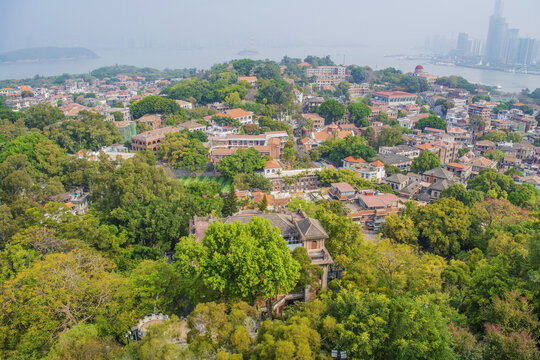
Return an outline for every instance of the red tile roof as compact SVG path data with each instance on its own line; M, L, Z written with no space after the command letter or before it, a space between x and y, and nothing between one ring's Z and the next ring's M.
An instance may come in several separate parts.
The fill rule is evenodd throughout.
M379 92L374 92L373 95L378 95L384 97L406 97L417 96L414 94L401 91L377 91Z
M354 157L350 156L347 157L343 159L343 160L347 162L356 163L365 163L365 160L361 158L355 159Z

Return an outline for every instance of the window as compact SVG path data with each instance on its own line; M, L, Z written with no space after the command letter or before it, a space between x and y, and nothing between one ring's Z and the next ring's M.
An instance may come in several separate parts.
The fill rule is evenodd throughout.
M285 238L285 239L289 245L296 244L298 244L302 242L298 239L294 237L287 237L289 238Z

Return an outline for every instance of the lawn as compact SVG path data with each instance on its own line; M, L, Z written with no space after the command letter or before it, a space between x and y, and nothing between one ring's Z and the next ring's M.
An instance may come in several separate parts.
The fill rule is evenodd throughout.
M203 176L191 177L187 176L185 177L179 177L178 180L184 185L188 185L195 182L206 182L211 181L215 182L221 186L221 191L223 192L227 192L230 190L232 181L231 179L227 179L224 177L211 177Z

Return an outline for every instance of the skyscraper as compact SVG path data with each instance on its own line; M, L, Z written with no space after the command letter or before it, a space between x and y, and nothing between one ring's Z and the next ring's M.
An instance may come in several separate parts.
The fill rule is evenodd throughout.
M486 44L484 62L492 64L504 63L505 53L505 44L508 28L506 21L502 16L502 6L503 8L502 0L495 0L495 9L494 13L490 18L490 22Z
M457 54L460 56L467 56L470 50L470 42L468 33L460 33L458 34L457 47Z

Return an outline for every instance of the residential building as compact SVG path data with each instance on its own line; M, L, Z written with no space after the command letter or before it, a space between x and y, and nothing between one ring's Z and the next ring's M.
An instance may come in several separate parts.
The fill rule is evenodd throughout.
M342 82L347 80L346 69L344 66L317 66L319 67L310 68L306 69L306 73L307 77L315 77L315 83L320 87L327 85L336 85Z
M130 142L132 137L132 136L136 135L136 123L133 121L120 121L118 122L113 122L114 125L119 132L121 136L122 140L122 143Z
M253 217L260 217L270 222L272 226L279 228L282 237L286 241L291 252L297 247L305 247L313 265L320 265L324 271L321 280L322 288L326 288L328 279L328 266L334 262L325 246L325 240L329 237L318 220L309 217L301 210L294 212L265 213L252 210L242 211L234 215L225 218L203 217L196 216L190 221L189 232L193 235L198 242L202 241L206 231L210 225L215 222L221 222L226 224L239 222L243 224L251 221Z
M429 170L423 173L422 176L422 181L432 184L439 181L446 180L453 180L454 174L451 172L442 168L434 168L436 169Z
M369 83L356 84L352 83L349 88L349 94L351 99L356 99L360 97L363 97L370 92L370 88Z
M175 127L170 126L141 133L131 137L131 146L133 151L151 150L155 154L157 154L157 150L160 144L163 140L167 134L177 132L180 130Z
M329 196L334 199L340 201L346 201L355 198L356 194L356 189L346 182L340 183L332 183L330 188L328 192Z
M385 146L381 146L379 149L378 153L383 155L387 154L391 154L403 156L413 159L419 156L421 151L420 149L407 145L398 145L391 147Z
M347 216L353 219L353 221L357 222L372 230L377 230L385 221L385 217L393 213L400 214L402 207L397 196L393 194L381 193L371 190L363 190L357 195L356 200L351 203L347 204L348 210Z
M378 154L374 159L382 161L385 165L389 165L394 166L398 168L402 171L409 171L413 161L410 157L390 153L386 154Z
M495 104L487 103L481 103L477 104L469 104L468 107L468 115L471 116L475 115L480 117L484 120L489 120L491 117L492 111L496 106Z
M367 180L375 182L381 182L386 175L384 167L384 163L378 160L370 164L366 164L363 166L357 167L355 170L361 177Z
M161 127L162 121L162 116L157 114L147 114L138 119L137 120L138 123L144 124L150 126L153 130L158 129Z
M212 117L228 117L238 121L242 125L253 123L253 112L244 110L240 108L234 108L236 109L224 110L223 112L219 112L211 116L204 117L205 120L212 122Z
M351 169L356 168L367 162L364 159L360 158L355 158L351 156L348 156L342 160L342 167L347 169Z
M203 132L207 130L207 126L198 122L195 120L192 120L185 122L178 125L178 127L182 130L187 130L192 132L193 131L198 130Z
M445 165L446 170L450 171L457 178L463 181L465 181L470 177L472 169L472 166L467 164L451 162Z
M257 83L257 79L258 80L256 76L239 76L238 78L238 82L242 81L246 81L247 82L253 87L255 87Z
M488 152L492 151L496 149L496 146L494 142L487 140L479 140L481 141L477 141L474 145L474 151L476 154L483 155Z
M324 118L319 115L315 113L306 113L301 115L301 116L305 123L306 120L310 119L312 120L314 129L320 129L324 128L325 124L325 122Z
M287 192L292 193L300 191L312 191L320 189L321 184L318 177L318 172L322 170L322 168L299 169L285 170L278 161L268 161L263 169L263 174L271 183L273 192Z
M496 169L497 167L497 162L488 159L482 156L474 158L470 164L472 167L472 175L476 175L483 170L490 169Z
M385 182L396 192L398 192L404 188L409 184L409 177L405 175L398 173L388 176L385 180Z
M175 101L181 108L186 109L191 109L193 108L193 104L190 102L189 102L182 100L175 100Z
M372 96L374 100L382 102L387 105L397 106L411 104L416 104L417 95L401 91L379 91L377 92L373 92Z

